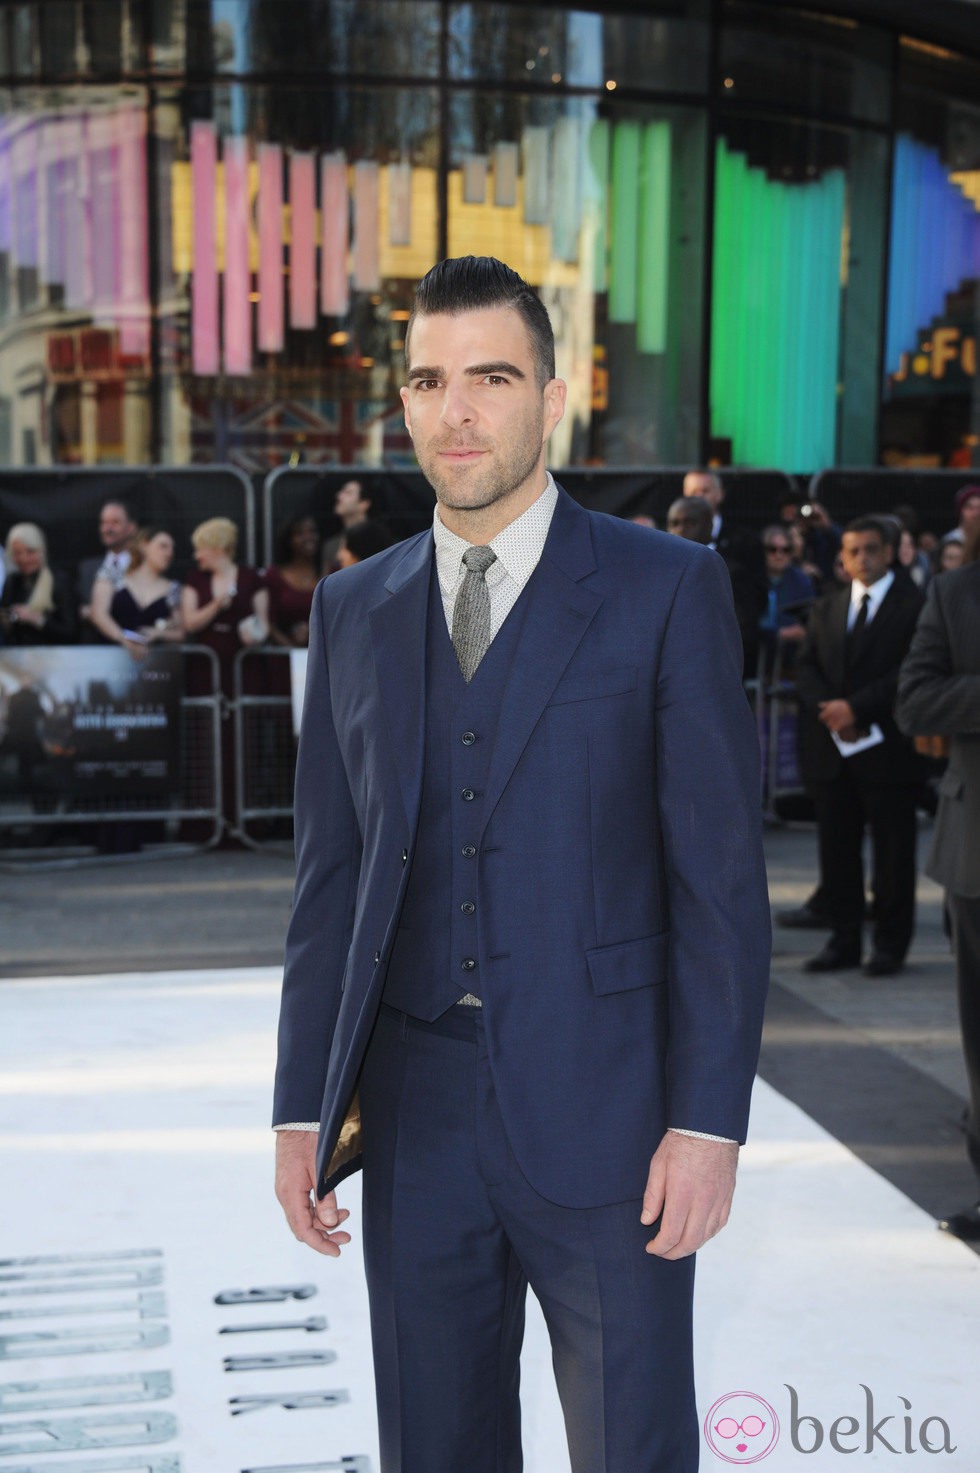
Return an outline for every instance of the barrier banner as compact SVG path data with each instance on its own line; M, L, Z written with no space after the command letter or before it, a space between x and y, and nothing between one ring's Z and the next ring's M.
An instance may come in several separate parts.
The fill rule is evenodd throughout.
M46 795L88 799L164 797L179 787L179 727L183 669L179 649L150 648L143 660L136 660L119 647L67 647L0 648L0 792L38 799Z

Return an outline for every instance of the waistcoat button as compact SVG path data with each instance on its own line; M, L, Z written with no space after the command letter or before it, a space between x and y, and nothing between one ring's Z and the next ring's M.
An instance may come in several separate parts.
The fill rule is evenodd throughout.
M474 958L465 958L461 964L462 970L469 972L474 970L477 964Z
M466 788L462 790L461 796L463 801L470 802L474 800L476 795L473 789L469 788Z
M470 746L474 744L476 740L476 735L471 731L465 731L462 735L461 739L464 745Z
M471 844L467 844L462 847L461 854L465 857L474 857L477 851L475 846Z
M467 915L471 915L475 913L476 907L475 903L471 901L466 901L461 904L460 908L462 912Z

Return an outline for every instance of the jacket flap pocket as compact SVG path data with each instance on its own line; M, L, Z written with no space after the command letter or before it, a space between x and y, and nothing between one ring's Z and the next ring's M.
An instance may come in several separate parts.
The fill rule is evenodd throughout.
M959 773L947 769L939 782L938 789L940 795L949 798L962 798L964 785L964 779Z
M587 700L627 693L635 689L637 682L637 671L635 666L616 666L588 675L571 675L556 685L548 705L555 705Z
M600 995L664 984L666 980L669 940L669 930L648 937L593 949L586 953L594 991Z

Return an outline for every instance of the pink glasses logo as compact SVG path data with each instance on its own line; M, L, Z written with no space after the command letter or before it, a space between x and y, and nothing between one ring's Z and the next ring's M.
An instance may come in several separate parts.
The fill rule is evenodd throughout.
M710 1408L704 1420L704 1435L709 1446L716 1456L729 1463L742 1466L759 1462L773 1450L779 1438L779 1421L774 1409L764 1398L752 1392L736 1391L722 1396Z

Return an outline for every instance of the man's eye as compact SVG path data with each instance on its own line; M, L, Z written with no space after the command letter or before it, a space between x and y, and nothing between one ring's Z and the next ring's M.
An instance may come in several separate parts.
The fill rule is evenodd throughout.
M492 385L499 385L506 384L507 380L503 375L494 374L490 374L486 376L485 382Z
M430 390L438 385L438 380L434 379L428 379L424 380L416 380L416 388L422 390Z

